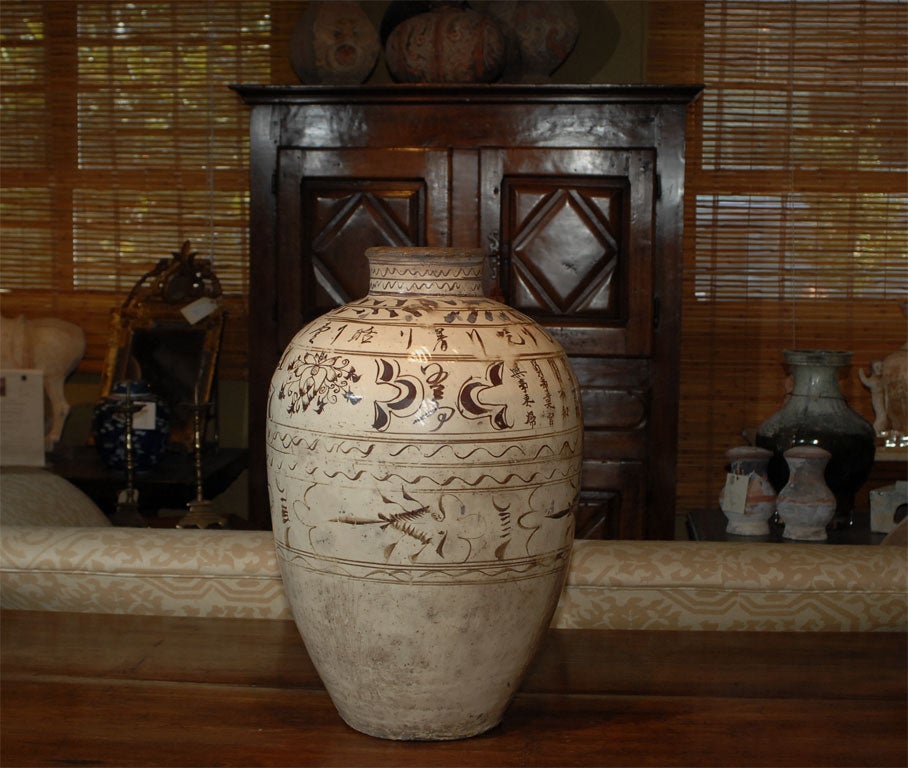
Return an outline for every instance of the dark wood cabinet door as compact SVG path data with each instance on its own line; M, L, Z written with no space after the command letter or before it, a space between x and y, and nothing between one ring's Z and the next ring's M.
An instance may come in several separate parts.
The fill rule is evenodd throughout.
M283 347L301 326L330 309L365 295L368 289L368 266L364 251L371 246L444 245L449 233L448 152L437 149L383 149L355 148L324 150L285 147L278 154L277 211L278 324Z
M582 389L585 431L582 493L577 522L577 536L587 538L639 538L646 535L645 514L650 432L651 367L647 358L652 351L654 306L653 283L654 151L641 149L508 148L482 151L481 162L485 197L483 227L499 232L499 285L505 301L541 322L569 353Z
M663 469L653 457L653 443L659 439L660 429L652 415L652 362L644 357L572 357L572 365L580 383L584 423L584 453L580 508L577 521L580 538L645 538L648 531L647 513L658 506L660 500L652 498L650 490L656 486L654 479Z
M500 232L500 287L506 302L544 324L556 336L569 354L648 355L651 349L653 306L652 286L653 242L654 152L646 149L592 149L510 148L482 151L481 160L484 194L482 229Z

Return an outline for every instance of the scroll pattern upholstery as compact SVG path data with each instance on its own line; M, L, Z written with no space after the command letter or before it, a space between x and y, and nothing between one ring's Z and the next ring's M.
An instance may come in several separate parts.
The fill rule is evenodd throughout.
M788 631L908 631L908 550L900 547L698 542L575 542L568 583L553 620L556 625L569 628Z
M183 530L155 530L116 528L4 527L0 533L0 607L9 608L84 612L278 619L290 618L270 532Z
M908 550L902 547L836 546L805 544L577 541L574 550L566 587L554 617L553 626L566 628L694 630L831 631L908 631ZM0 607L45 610L275 619L290 619L270 532L4 526L0 531Z

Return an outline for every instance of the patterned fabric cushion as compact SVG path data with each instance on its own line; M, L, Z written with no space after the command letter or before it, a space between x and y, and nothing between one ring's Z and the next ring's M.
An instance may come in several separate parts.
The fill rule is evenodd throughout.
M23 467L4 467L0 472L0 524L7 525L52 526L110 526L109 520L90 498L68 481L44 469Z
M785 631L908 631L908 551L898 547L749 543L630 541L608 542L576 541L567 585L555 615L555 625L572 628Z
M575 545L567 583L554 618L554 626L568 628L617 629L809 631L908 631L908 551L901 547L839 546L804 544L578 541ZM291 615L283 590L270 532L12 527L0 530L0 604L3 608L166 615L288 619Z
M271 533L188 529L159 530L109 527L105 529L5 527L0 532L0 606L7 608L86 612L250 618L290 618L273 546Z

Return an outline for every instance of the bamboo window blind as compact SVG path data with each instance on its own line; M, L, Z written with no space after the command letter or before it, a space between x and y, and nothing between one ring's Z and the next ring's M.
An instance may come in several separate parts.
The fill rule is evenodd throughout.
M840 382L850 404L872 420L869 392L860 384L857 371L905 344L907 327L899 306L908 294L908 4L883 0L705 0L695 3L653 3L649 8L648 80L702 82L707 89L691 115L685 205L685 244L678 509L714 507L724 476L724 452L781 406L786 376L781 352L795 347L853 350L853 364Z
M906 170L906 4L889 0L692 0L647 3L647 80L706 84L706 92L690 113L685 209L685 251L680 431L679 509L713 505L722 480L723 452L778 407L785 387L781 351L795 346L853 349L855 364L842 384L852 405L870 416L869 399L855 372L903 344L907 330L897 303L908 298ZM87 331L89 348L81 370L99 370L107 340L107 315L140 276L187 239L215 263L230 309L222 374L242 377L246 361L245 303L247 266L248 114L226 87L231 82L295 82L286 63L285 37L299 4L271 0L172 2L105 0L4 0L0 5L0 298L3 313L52 314L78 322Z
M74 321L85 329L89 345L81 370L99 370L106 347L109 310L123 302L134 282L188 239L201 257L210 258L222 285L229 314L221 372L242 376L246 364L245 313L248 267L248 112L227 85L235 82L272 82L272 10L270 2L162 2L5 0L0 4L2 71L0 218L0 284L4 314L53 315Z

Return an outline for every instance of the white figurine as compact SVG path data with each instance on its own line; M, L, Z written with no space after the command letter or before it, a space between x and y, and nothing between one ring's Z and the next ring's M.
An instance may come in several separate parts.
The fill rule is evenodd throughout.
M884 432L888 427L888 418L886 396L883 377L883 360L871 361L870 375L866 374L862 368L857 371L861 381L870 392L872 405L875 417L873 427L878 435Z
M64 393L64 381L76 368L84 355L86 344L84 332L78 325L56 318L43 318L27 319L23 314L15 318L0 317L0 368L40 369L43 373L44 390L51 404L51 424L45 436L45 449L50 451L60 439L65 421L70 409Z

